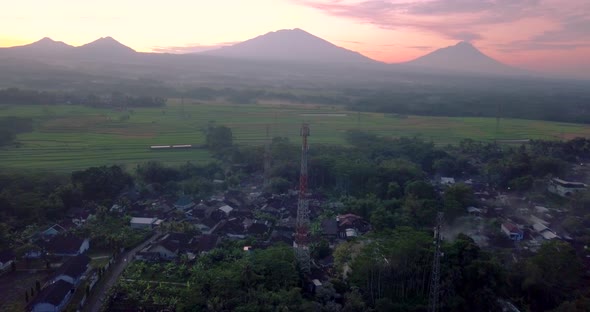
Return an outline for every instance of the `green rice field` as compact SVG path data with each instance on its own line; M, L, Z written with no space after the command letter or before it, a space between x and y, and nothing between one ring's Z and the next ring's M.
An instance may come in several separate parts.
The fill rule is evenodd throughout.
M188 162L203 163L212 159L208 152L201 148L170 150L150 150L149 146L181 144L203 145L205 139L203 131L210 124L225 125L232 128L236 144L261 144L267 136L285 136L298 141L300 122L309 122L311 129L310 144L344 144L344 133L352 128L390 137L415 136L440 144L452 144L468 137L475 140L568 139L579 136L590 137L590 126L577 124L527 120L502 119L496 133L496 118L474 118L411 116L397 116L374 113L356 113L332 106L264 104L231 105L218 103L194 103L171 100L165 108L136 108L131 111L92 108L74 105L50 106L0 106L0 116L17 116L34 118L35 131L18 135L17 140L21 145L0 148L0 168L45 170L65 172L97 165L116 164L130 166L150 160L159 160L170 165Z

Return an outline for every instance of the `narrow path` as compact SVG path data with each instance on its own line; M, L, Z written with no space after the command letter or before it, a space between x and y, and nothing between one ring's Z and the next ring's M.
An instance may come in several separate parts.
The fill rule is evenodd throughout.
M107 297L106 296L108 290L115 285L119 277L133 259L136 253L155 240L159 236L158 232L138 246L131 250L119 255L115 263L113 263L106 274L107 275L106 279L99 282L99 284L95 290L93 290L92 294L88 299L83 311L90 312L99 312Z
M134 281L141 282L146 282L154 284L166 284L182 286L186 286L187 285L186 281L185 283L175 282L159 281L155 280L146 280L128 279L124 279L122 280L127 281L136 282Z

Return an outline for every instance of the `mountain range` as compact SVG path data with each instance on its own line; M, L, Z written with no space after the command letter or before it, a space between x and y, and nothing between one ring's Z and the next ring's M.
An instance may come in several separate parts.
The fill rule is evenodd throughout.
M190 62L199 57L214 57L220 59L240 60L244 62L253 61L265 61L316 64L343 64L356 66L371 65L387 65L371 59L359 53L340 47L300 29L290 29L271 32L243 42L228 46L191 55L184 58L184 62ZM5 48L0 48L0 57L23 58L28 58L52 64L64 64L82 60L103 61L115 63L120 63L143 60L147 62L151 58L161 61L165 58L179 60L179 55L151 53L139 53L110 37L103 37L87 44L77 47L48 38L44 38L28 45ZM496 75L512 75L527 74L525 72L501 63L485 55L468 42L460 42L453 46L442 48L409 62L398 64L394 64L393 68L421 71L429 70L459 73L472 73Z
M462 42L438 50L406 63L388 64L371 59L361 54L338 46L300 29L274 31L243 42L203 52L182 54L138 52L110 37L104 37L80 46L74 46L47 38L23 46L0 48L0 89L13 87L39 89L76 90L90 90L97 93L118 91L142 94L173 94L176 90L197 87L275 90L297 89L320 94L325 90L342 89L369 89L404 90L417 87L442 86L453 88L476 81L484 85L501 81L518 85L517 80L537 78L536 74L508 66L485 55L469 42ZM342 102L350 100L347 96ZM353 98L359 95L349 95Z

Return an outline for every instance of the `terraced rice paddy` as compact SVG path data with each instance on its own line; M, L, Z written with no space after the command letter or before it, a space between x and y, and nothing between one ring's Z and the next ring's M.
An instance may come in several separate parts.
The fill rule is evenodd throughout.
M310 144L344 144L344 133L352 128L390 137L415 136L441 144L452 144L468 137L475 140L568 139L578 136L590 137L590 126L586 125L526 120L501 120L499 131L496 132L496 120L492 118L461 118L414 116L397 116L374 113L360 113L347 111L337 107L304 105L231 105L215 103L199 104L171 101L164 108L136 108L131 111L92 108L71 105L53 106L0 106L0 116L13 116L32 117L35 122L35 131L18 135L19 146L0 148L0 166L5 168L68 171L104 164L116 164L130 166L150 160L159 160L165 163L178 164L187 162L202 163L212 159L206 149L149 150L150 145L194 144L203 145L205 138L203 130L212 124L225 125L232 128L236 144L260 144L265 140L268 127L269 136L285 136L298 141L300 122L309 122L311 126Z

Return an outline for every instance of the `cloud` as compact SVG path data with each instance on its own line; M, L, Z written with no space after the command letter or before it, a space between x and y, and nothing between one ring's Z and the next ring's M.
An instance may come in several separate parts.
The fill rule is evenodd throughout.
M493 45L498 51L505 52L514 52L526 50L527 51L544 50L542 51L557 50L573 50L581 48L590 48L590 43L546 43L538 42L531 40L520 40L518 41L513 41L508 43L498 44Z
M545 42L579 41L583 40L590 41L590 12L585 14L578 13L567 16L561 20L561 27L559 30L547 31L532 38L534 41Z
M182 46L157 46L150 48L154 52L161 53L182 54L193 53L197 53L217 49L222 47L229 46L240 42L226 42L210 45L204 45L196 43L197 44L190 44Z
M590 8L586 0L570 0L566 1L548 0L291 0L296 3L322 11L326 14L355 20L362 23L371 24L384 29L398 29L409 28L425 32L435 33L444 38L464 41L485 40L483 33L495 26L504 25L527 19L541 18L555 23L559 29L543 32L541 28L538 35L532 36L527 44L519 43L523 48L528 46L534 49L556 49L575 48L577 42L583 45L590 41Z
M438 33L450 39L470 40L481 39L481 36L474 29L484 25L497 24L516 21L531 16L531 9L539 5L540 0L444 0L422 1L366 0L353 2L310 0L292 0L299 4L314 8L330 15L348 18L375 25L381 28L392 29L407 27ZM533 14L541 14L540 11Z
M359 41L345 40L334 40L337 42L347 43L351 44L360 45L364 43Z
M428 51L436 49L434 48L436 47L428 46L408 46L407 48L419 50L424 51Z

